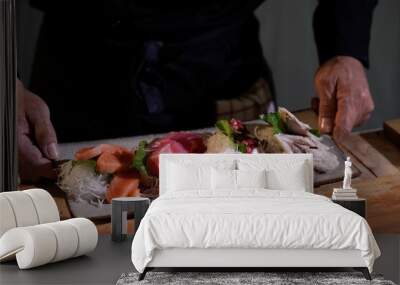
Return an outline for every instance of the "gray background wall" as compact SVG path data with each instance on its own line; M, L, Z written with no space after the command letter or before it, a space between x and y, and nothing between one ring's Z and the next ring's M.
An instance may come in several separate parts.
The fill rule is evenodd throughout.
M304 0L300 1L286 0L267 0L256 12L261 24L260 38L264 49L264 53L273 71L276 85L278 104L287 107L292 110L308 108L310 99L314 94L313 83L313 76L318 66L316 50L313 39L312 22L312 15L317 3L317 0ZM376 110L372 118L363 128L380 128L383 121L391 118L400 117L400 0L380 0L375 12L372 30L372 39L370 49L370 55L371 67L368 71L368 75L370 86L376 105ZM38 32L41 22L41 13L29 7L29 0L18 0L18 27L20 31L18 38L19 50L19 68L20 74L25 83L29 82L31 66Z

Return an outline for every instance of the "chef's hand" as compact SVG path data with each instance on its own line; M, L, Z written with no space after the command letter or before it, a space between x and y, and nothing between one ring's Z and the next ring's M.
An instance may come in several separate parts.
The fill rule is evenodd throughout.
M20 80L17 80L17 86L16 86L18 105L17 120L17 132L19 159L19 174L22 181L37 181L39 178L44 177L52 179L56 178L56 174L53 169L51 160L58 159L57 136L50 120L50 113L47 105L42 99L25 88Z
M335 140L340 142L351 132L353 128L362 124L368 120L372 111L374 110L374 103L371 96L364 68L360 61L350 56L337 56L324 63L317 71L314 80L315 87L319 100L319 128L322 133L332 133Z

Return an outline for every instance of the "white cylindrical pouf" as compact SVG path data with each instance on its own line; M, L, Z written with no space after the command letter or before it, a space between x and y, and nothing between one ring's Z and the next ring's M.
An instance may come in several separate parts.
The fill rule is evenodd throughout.
M98 234L95 225L89 220L82 218L76 218L74 219L26 227L19 227L8 230L0 239L0 261L9 260L16 256L17 262L20 269L26 269L39 266L48 263L55 262L85 254L95 249L98 239Z
M6 192L0 193L0 195L8 200L15 216L16 224L17 227L22 227L35 225L39 223L38 216L34 205L32 200L29 195L21 191L15 191L11 192Z
M14 228L17 226L13 210L8 199L7 199L1 195L0 196L0 238L6 232L10 229Z
M41 226L46 227L52 230L56 236L57 248L55 256L51 262L55 262L73 257L78 249L78 235L76 231L71 224L64 221L60 222L57 222L45 224Z
M29 189L31 190L7 192L0 193L0 261L10 260L16 257L20 269L25 269L82 255L94 250L97 244L98 239L98 235L96 227L90 220L82 218L77 218L59 222L59 215L57 206L54 200L47 191L40 189Z
M39 266L51 262L56 254L57 246L56 237L51 229L43 227L40 225L35 225L37 226L20 227L12 229L5 233L0 240L0 258L3 258L8 255L16 255L17 262L20 269L26 269Z
M76 218L72 219L66 220L64 222L71 224L76 230L78 234L78 247L74 257L82 255L87 253L95 249L97 245L98 238L98 234L97 229L93 222L87 219L83 218Z
M29 189L22 192L29 195L33 202L39 219L39 224L55 222L60 220L57 206L53 198L46 190L40 189Z

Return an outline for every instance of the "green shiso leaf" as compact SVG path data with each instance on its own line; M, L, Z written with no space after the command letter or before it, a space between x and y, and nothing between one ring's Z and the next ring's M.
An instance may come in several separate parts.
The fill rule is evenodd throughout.
M318 137L322 136L321 135L319 129L310 129L309 132L315 136Z
M138 148L135 153L134 157L132 161L132 167L139 171L142 175L148 175L145 162L146 154L147 141L141 141L138 146Z
M232 140L233 140L233 131L230 124L228 120L218 120L215 125L221 132L227 136Z
M272 113L264 114L260 115L260 118L271 125L273 128L274 134L284 133L286 132L286 128L284 123L279 114L279 112L274 112Z
M237 148L239 152L243 153L247 153L247 148L245 144L241 143L239 143L238 145L237 143Z

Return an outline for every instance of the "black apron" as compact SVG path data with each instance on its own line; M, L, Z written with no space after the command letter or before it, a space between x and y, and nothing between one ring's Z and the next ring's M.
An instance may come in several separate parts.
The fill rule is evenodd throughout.
M215 123L215 103L217 99L237 97L244 92L260 77L267 77L267 66L263 57L258 34L258 23L252 12L233 14L233 16L208 18L203 20L201 15L193 20L203 25L190 25L190 18L183 20L189 23L180 29L182 22L170 20L180 16L160 19L147 15L143 7L135 7L118 7L116 14L112 11L105 16L94 12L88 16L84 9L79 12L62 16L56 12L46 13L39 40L32 77L32 91L41 96L48 104L51 111L51 117L60 142L86 140L190 129L210 126ZM65 16L72 20L67 23Z

